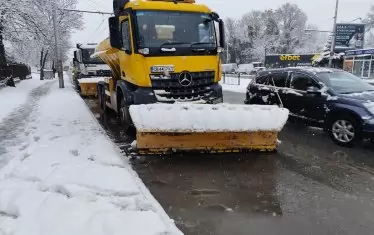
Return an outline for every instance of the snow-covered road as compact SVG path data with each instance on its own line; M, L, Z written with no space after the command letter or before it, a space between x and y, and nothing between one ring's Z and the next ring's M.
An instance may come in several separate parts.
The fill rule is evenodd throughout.
M83 101L66 81L67 89L58 89L58 81L46 82L35 89L30 88L27 102L19 101L0 124L2 139L6 139L6 143L0 151L0 158L8 159L5 166L0 170L0 235L52 235L111 234L142 235L181 234L158 203L149 192L137 175L132 169L127 160L122 158L120 152L107 136ZM16 124L11 122L15 120Z

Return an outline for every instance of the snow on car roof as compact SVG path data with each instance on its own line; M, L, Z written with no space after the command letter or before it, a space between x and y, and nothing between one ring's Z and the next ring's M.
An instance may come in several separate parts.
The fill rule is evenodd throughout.
M281 68L271 69L259 72L260 75L269 74L269 73L278 72L298 71L305 72L313 73L314 74L326 72L329 73L337 72L342 70L332 68L314 67L288 67L286 68Z

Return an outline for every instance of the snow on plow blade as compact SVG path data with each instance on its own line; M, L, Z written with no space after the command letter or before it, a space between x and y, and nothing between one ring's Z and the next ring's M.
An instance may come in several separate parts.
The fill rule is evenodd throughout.
M130 107L130 113L135 126L137 130L137 140L136 149L139 154L165 154L175 152L195 151L200 152L220 153L250 151L274 151L277 146L277 138L279 133L287 121L289 112L287 109L280 108L276 106L238 105L234 105L222 104L218 105L196 104L153 104L151 105L135 105Z

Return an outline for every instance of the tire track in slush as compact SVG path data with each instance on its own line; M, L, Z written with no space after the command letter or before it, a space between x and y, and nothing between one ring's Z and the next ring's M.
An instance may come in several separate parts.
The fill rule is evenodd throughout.
M30 93L26 102L22 105L17 108L6 117L0 122L0 171L13 157L8 154L7 155L9 148L19 146L20 150L27 148L27 146L22 146L18 137L23 133L26 137L29 133L25 129L27 123L35 121L35 117L33 115L38 107L38 103L42 97L46 96L49 92L51 87L55 82L48 82L38 87L33 89Z

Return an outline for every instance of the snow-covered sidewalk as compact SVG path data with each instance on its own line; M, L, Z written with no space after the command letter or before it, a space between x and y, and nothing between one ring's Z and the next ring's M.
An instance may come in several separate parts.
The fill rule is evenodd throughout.
M13 87L5 87L0 90L0 105L1 109L0 114L0 121L7 116L14 110L26 102L27 98L32 90L37 87L45 83L44 81L40 81L37 76L39 76L37 74L33 74L33 79L28 80L24 80L19 83L17 83L15 88Z
M59 90L57 81L45 82L34 95L41 95L39 99L35 98L33 108L29 109L29 115L25 117L27 121L22 128L17 130L13 135L13 144L6 146L0 156L13 159L4 168L0 169L0 235L80 235L84 234L97 235L101 234L142 235L181 234L162 208L146 188L140 179L120 152L107 136L85 104L66 80L67 88ZM18 103L24 102L24 97Z

